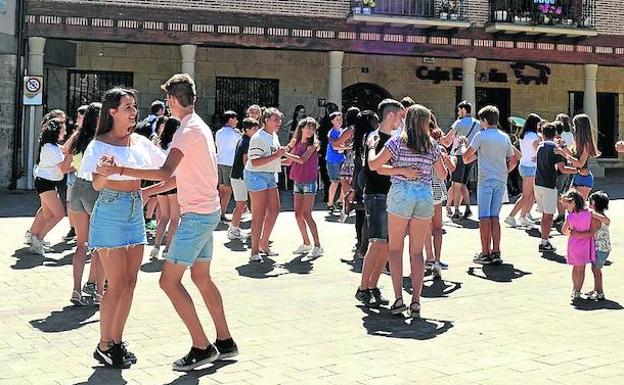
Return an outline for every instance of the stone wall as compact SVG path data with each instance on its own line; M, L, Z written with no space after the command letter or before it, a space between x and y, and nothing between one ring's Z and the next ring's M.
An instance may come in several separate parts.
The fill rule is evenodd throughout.
M0 66L3 70L0 73L0 171L0 188L4 188L8 186L11 180L12 167L13 141L15 109L15 84L16 56L11 54L0 54Z

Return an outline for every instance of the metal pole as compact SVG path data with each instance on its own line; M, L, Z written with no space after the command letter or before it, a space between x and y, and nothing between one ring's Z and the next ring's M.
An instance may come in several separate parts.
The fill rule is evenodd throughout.
M33 174L34 164L35 128L35 106L29 106L30 111L29 118L28 151L28 168L27 173L28 177L27 184L27 188L30 190L34 189L34 178Z

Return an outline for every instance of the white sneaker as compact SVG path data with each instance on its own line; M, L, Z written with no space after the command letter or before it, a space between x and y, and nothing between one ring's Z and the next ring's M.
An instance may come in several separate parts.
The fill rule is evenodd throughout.
M514 217L508 216L510 217L505 218L504 223L508 225L513 228L516 227L517 227L517 223L515 217Z
M31 243L29 249L32 252L39 255L44 256L45 256L45 251L41 241L35 236L33 236L35 235L31 236Z
M150 254L150 259L153 260L154 260L158 259L159 253L160 253L159 246L154 246L151 251Z
M277 256L280 254L274 251L269 248L266 251L261 249L260 248L259 253L265 254L268 257Z
M305 262L305 261L309 261L317 258L323 256L324 252L323 248L319 246L314 246L311 251L306 254L301 260Z
M345 210L345 209L344 205L343 207L340 211L340 215L339 222L341 223L345 223L348 217L348 215Z
M441 274L442 268L439 262L435 262L432 268L432 273L434 278L441 278Z
M518 222L519 226L524 227L530 227L534 224L530 220L525 217L521 217Z
M31 243L31 234L29 230L27 231L26 232L24 236L25 238L25 244L30 245Z
M168 250L164 250L162 254L162 258L165 259L167 258L168 254Z
M254 254L250 257L250 261L253 262L263 262L263 259L259 253L255 254Z
M313 249L311 245L301 244L297 249L292 252L294 254L305 254L309 253Z
M233 240L237 239L240 240L246 240L249 236L248 234L241 231L240 228L230 228L227 233L227 237L229 240Z

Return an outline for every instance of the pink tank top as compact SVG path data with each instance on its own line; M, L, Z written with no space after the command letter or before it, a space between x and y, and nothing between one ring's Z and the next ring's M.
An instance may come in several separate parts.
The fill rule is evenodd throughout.
M586 264L595 261L595 245L593 237L585 238L578 238L570 236L568 240L567 260L569 264L577 265ZM569 214L567 219L571 229L580 232L590 231L592 218L590 210L583 210L579 212L573 212Z
M316 149L307 160L305 163L301 164L294 162L291 164L290 179L296 182L301 183L317 181L318 177L318 152ZM308 145L300 142L295 145L292 151L293 154L301 156L307 151Z

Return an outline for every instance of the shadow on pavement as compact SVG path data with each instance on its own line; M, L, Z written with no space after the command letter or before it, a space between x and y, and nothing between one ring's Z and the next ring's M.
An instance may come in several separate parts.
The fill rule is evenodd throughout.
M445 298L462 287L463 283L459 282L448 281L443 279L431 279L423 282L421 297L430 298Z
M342 259L341 257L341 262L350 266L351 267L351 271L355 273L361 274L362 270L362 266L363 264L364 258L354 257L351 259Z
M501 283L510 283L512 280L520 278L526 275L533 274L529 272L525 272L515 268L513 264L504 263L498 266L494 265L486 265L475 267L470 267L467 272L468 274L477 278L488 280ZM478 274L480 270L481 274Z
M450 226L453 227L468 229L478 229L479 227L479 222L475 220L467 219L462 219L464 218L460 219L449 219L448 225L452 225Z
M236 269L241 277L242 276L257 279L275 278L282 275L293 274L308 274L312 271L313 267L312 261L301 261L302 255L294 257L291 261L281 264L277 264L273 259L263 256L264 262L250 262L244 265L238 266Z
M51 314L44 319L37 319L29 321L30 325L39 330L46 333L50 333L63 332L77 329L89 324L99 322L99 320L94 320L86 321L90 318L97 312L98 308L95 306L74 306L72 305L64 307L61 311L52 311Z
M30 252L28 246L15 251L12 257L17 258L15 264L11 266L12 269L19 270L31 269L40 266L58 267L72 264L73 252L65 255L59 259L50 258L50 253L48 253L46 257L36 254Z
M199 384L201 377L214 374L220 369L226 366L233 364L237 362L236 360L223 360L221 361L217 361L212 365L203 369L196 370L185 374L179 377L175 380L171 382L163 385L195 385Z
M581 299L579 300L573 301L572 305L578 310L586 311L605 310L623 310L624 307L618 303L618 302L606 299L601 301L585 299Z
M402 315L397 316L393 316L387 308L372 309L367 307L361 306L360 308L367 314L362 319L363 325L367 330L367 334L378 336L394 338L401 338L423 340L433 339L439 335L444 334L454 326L452 321L423 318L419 318L410 320Z
M541 257L550 261L556 262L562 264L567 264L566 257L555 252L544 252Z
M91 375L86 382L77 383L73 385L99 385L103 384L110 385L126 385L127 381L122 378L122 369L114 369L101 366L94 368L94 371Z
M326 222L335 223L341 223L340 220L340 215L327 214L326 216L325 214L325 220ZM355 215L351 215L345 220L344 224L355 224Z
M251 237L249 237L246 241L242 241L238 239L232 240L230 240L226 243L224 243L224 246L230 250L234 252L243 252L248 251L251 246Z
M139 268L142 272L151 273L156 273L161 272L164 265L165 261L164 259L158 259L156 260L151 260L150 262L142 264L143 265Z

